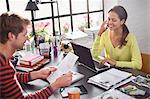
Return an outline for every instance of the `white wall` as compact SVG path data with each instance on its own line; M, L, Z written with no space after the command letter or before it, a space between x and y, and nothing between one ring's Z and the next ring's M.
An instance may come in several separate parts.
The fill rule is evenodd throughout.
M107 13L108 9L109 7L109 9L113 6L117 4L124 6L128 13L128 16L127 23L126 23L130 31L131 32L132 32L136 35L140 49L142 53L150 54L150 42L149 44L150 40L150 0L113 0L112 4L111 2L110 4L111 0L106 0L105 2L106 10L105 8L105 13Z
M104 9L105 19L107 15L107 13L112 7L118 3L118 0L104 0Z

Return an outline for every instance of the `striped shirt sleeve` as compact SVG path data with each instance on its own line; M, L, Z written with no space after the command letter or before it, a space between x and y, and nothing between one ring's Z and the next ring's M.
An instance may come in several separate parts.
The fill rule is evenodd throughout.
M27 95L29 96L24 96L22 92L22 87L21 89L20 85L16 82L21 81L26 82L30 79L26 76L28 76L28 73L22 74L18 74L16 75L20 76L18 81L16 80L18 79L13 79L16 77L14 77L16 72L15 71L11 66L8 65L4 66L6 65L2 66L1 64L0 69L0 95L1 93L0 98L12 98L12 99L16 98L29 99L33 99L38 98L47 99L52 93L53 95L53 89L49 86L44 88L40 90L35 92L35 93Z
M18 81L23 83L27 83L27 82L31 81L30 73L29 72L27 73L21 73L17 72L16 74L17 78Z

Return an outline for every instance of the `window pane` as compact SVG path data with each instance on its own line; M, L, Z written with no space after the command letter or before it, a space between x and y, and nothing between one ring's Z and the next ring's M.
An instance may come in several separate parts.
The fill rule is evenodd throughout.
M89 0L89 10L92 11L97 10L101 10L102 8L102 0Z
M61 27L60 28L61 28L61 33L64 33L64 32L70 32L71 31L71 26L70 26L71 23L70 22L71 22L70 17L63 17L63 18L60 18L60 25ZM58 33L60 33L60 30L59 30L59 21L58 21L58 18L55 18L55 31L56 31L56 35L59 35ZM68 31L65 31L64 28L67 28L68 29ZM57 32L59 32L57 33Z
M97 12L99 13L91 13L90 16L90 24L91 22L90 26L93 27L99 27L100 25L103 21L103 13L101 12Z
M59 7L59 11L60 15L69 14L70 13L69 0L57 0L58 2Z
M80 29L83 28L87 27L87 14L82 14L84 15L79 15L73 16L73 24L74 30L76 30L80 28Z
M46 3L48 4L38 4L39 11L38 9L36 12L36 18L35 16L36 20L38 18L43 18L52 16L51 5L51 3Z
M10 11L18 14L29 19L31 19L31 12L29 11L25 11L26 6L28 2L28 0L9 0L10 7Z
M78 13L83 12L87 12L87 0L72 0L72 13ZM93 1L94 1L95 0L93 0Z
M39 0L39 2L47 2L51 0L49 0Z
M71 21L70 17L62 17L64 18L60 18L61 29L62 33L72 32L71 31Z
M0 7L1 7L0 11L0 15L5 12L7 12L6 1L4 0L0 0Z

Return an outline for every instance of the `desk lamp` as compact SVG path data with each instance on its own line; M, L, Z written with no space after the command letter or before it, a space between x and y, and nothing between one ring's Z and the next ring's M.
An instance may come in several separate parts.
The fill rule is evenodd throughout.
M32 31L34 36L35 46L37 46L36 39L35 31L34 22L34 11L39 10L36 4L36 3L31 0L30 0L27 5L25 9L27 11L31 11L31 15L32 21L31 19L32 25Z

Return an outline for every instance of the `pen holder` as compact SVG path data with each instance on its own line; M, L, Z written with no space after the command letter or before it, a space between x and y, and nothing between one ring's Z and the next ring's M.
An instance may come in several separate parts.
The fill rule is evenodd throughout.
M54 57L57 57L58 53L58 49L57 46L53 46L53 49Z

